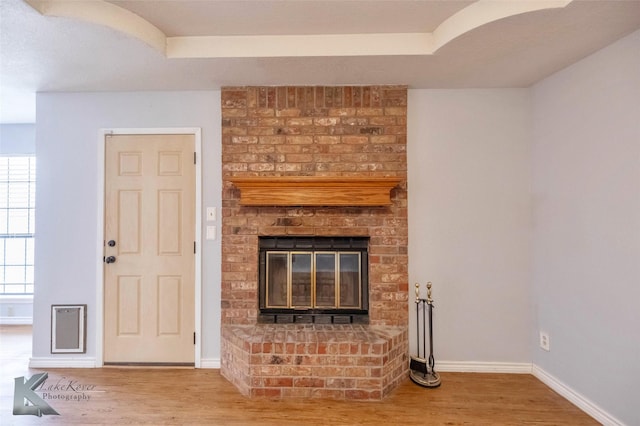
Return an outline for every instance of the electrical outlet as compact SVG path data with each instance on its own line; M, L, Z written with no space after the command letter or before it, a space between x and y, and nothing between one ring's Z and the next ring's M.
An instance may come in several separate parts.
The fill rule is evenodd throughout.
M546 351L550 351L550 341L549 334L545 332L541 331L540 330L539 338L539 342L540 348Z

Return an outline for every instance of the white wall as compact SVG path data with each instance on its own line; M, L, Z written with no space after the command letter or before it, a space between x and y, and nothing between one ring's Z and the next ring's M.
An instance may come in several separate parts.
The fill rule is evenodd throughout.
M408 115L409 270L410 294L413 299L413 284L418 281L423 287L428 280L434 284L434 341L436 361L530 363L530 261L531 223L530 184L530 100L527 90L493 90L409 90ZM410 300L411 350L415 354L415 306Z
M35 153L35 124L0 124L0 155L22 155L26 154L30 155Z
M30 155L35 154L35 124L0 124L0 155ZM0 324L32 324L33 305L31 296L0 296Z
M640 82L640 30L612 45L533 86L534 241L533 286L535 297L535 333L539 328L550 333L551 350L547 353L535 347L533 355L534 362L562 382L626 424L640 424L638 405L640 393Z
M83 357L91 359L96 357L95 329L96 325L96 275L102 264L96 260L97 234L97 164L99 128L112 128L198 127L202 129L203 210L208 206L221 207L220 91L196 92L73 93L41 93L37 95L37 197L38 203L36 252L33 357L50 357L50 305L55 304L88 304L87 353ZM220 240L207 241L203 238L203 291L202 360L220 357ZM57 359L67 355L56 355Z

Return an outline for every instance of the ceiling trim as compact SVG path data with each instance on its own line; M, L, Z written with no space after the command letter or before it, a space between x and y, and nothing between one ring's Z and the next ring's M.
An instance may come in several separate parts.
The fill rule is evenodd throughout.
M167 42L167 49L166 53L168 58L221 58L274 57L310 57L333 56L381 56L404 55L425 55L425 46L431 45L432 33L385 33L383 34L335 34L313 35L271 35L249 36L212 36L168 37Z
M565 7L574 0L529 0L509 1L479 0L459 11L441 23L433 33L406 33L291 35L219 36L184 36L168 37L153 24L130 11L114 4L102 0L88 1L50 0L24 0L43 15L73 18L106 26L137 38L159 51L168 58L246 58L269 57L388 56L401 55L431 55L447 44L464 34L495 21L517 15L548 9Z
M434 32L432 51L431 54L456 38L464 34L489 23L513 16L547 9L564 8L574 0L532 0L508 1L480 0L462 9L441 23Z
M101 0L91 1L45 0L23 0L29 5L44 16L50 16L70 18L105 26L132 36L142 41L166 55L166 37L163 32L148 21L128 10L113 4Z

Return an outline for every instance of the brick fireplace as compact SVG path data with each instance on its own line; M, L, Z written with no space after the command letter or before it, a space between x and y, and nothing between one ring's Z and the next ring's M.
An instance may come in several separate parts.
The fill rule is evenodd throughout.
M222 292L221 297L222 331L221 373L245 395L277 397L323 397L366 400L383 398L408 376L408 312L406 146L406 119L407 91L405 86L344 86L340 87L229 87L222 90L222 160L223 194L222 217ZM295 324L258 324L259 309L258 290L259 238L264 236L368 237L368 324L307 323ZM278 204L242 205L240 199L241 192L232 179L253 176L276 177L353 177L366 178L397 177L400 182L390 192L390 204L363 206L317 202L312 205L287 206Z

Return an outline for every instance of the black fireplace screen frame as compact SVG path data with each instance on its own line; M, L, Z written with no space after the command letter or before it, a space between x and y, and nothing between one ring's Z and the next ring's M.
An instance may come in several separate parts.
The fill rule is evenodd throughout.
M264 236L259 238L259 289L258 293L259 305L258 323L303 323L336 324L355 323L364 324L368 323L369 292L368 277L368 269L369 261L368 257L369 237L335 237L307 236ZM267 308L266 292L267 276L267 252L309 252L315 254L315 252L347 252L360 254L360 291L361 297L360 308L294 308Z

